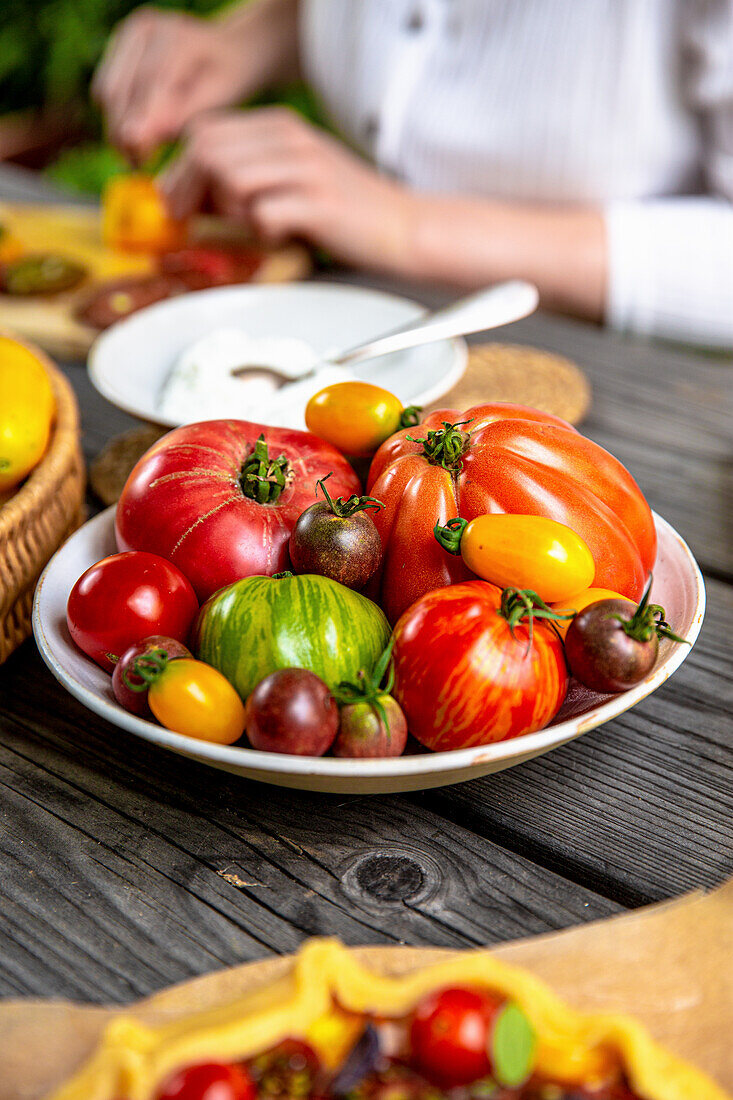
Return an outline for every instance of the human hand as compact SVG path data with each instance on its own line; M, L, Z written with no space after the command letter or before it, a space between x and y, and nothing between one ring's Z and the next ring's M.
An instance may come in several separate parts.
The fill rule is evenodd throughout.
M144 7L136 10L122 22L113 34L92 82L92 93L105 111L110 140L135 160L141 160L163 141L173 138L199 112L231 102L237 95L247 63L240 39L225 32L222 24L179 13Z
M183 152L158 181L175 217L185 217L197 210L207 195L221 214L248 223L257 235L272 243L298 236L327 249L335 258L354 265L402 273L411 231L412 196L406 189L376 171L332 137L310 125L289 109L275 107L243 112L221 112L195 119L189 128L189 140Z

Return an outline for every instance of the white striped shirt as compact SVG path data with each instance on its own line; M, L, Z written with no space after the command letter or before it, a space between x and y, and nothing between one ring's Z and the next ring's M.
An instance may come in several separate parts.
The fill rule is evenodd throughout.
M300 21L304 68L339 130L385 169L418 189L538 202L592 204L602 208L607 229L609 265L606 317L617 328L722 346L733 345L733 0L302 0Z

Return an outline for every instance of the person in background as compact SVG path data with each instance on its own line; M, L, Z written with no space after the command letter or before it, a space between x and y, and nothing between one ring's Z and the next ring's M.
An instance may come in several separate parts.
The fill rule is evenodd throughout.
M469 288L516 276L536 282L544 306L634 332L721 347L733 347L733 0L252 0L212 21L141 7L117 28L95 77L94 90L105 111L111 139L136 160L167 139L185 135L185 149L160 180L175 215L189 215L208 197L222 214L245 221L268 241L302 236L348 264L412 280L433 280ZM299 74L313 85L343 143L283 107L228 111L230 105Z

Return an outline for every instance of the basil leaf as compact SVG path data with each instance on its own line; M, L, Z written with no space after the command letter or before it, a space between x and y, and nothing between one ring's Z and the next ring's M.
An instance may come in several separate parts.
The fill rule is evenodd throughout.
M527 1017L516 1004L509 1003L501 1011L497 1017L490 1042L490 1056L495 1079L503 1086L515 1087L525 1082L530 1075L533 1067L536 1042L535 1033Z

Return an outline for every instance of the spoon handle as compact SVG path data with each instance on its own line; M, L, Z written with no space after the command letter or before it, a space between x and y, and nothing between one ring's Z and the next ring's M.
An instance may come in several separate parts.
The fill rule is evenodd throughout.
M408 324L372 341L358 345L341 353L328 361L336 365L346 365L427 343L495 328L518 320L530 314L536 309L539 299L537 288L532 284L519 279L498 284L463 298L442 309L424 314Z

